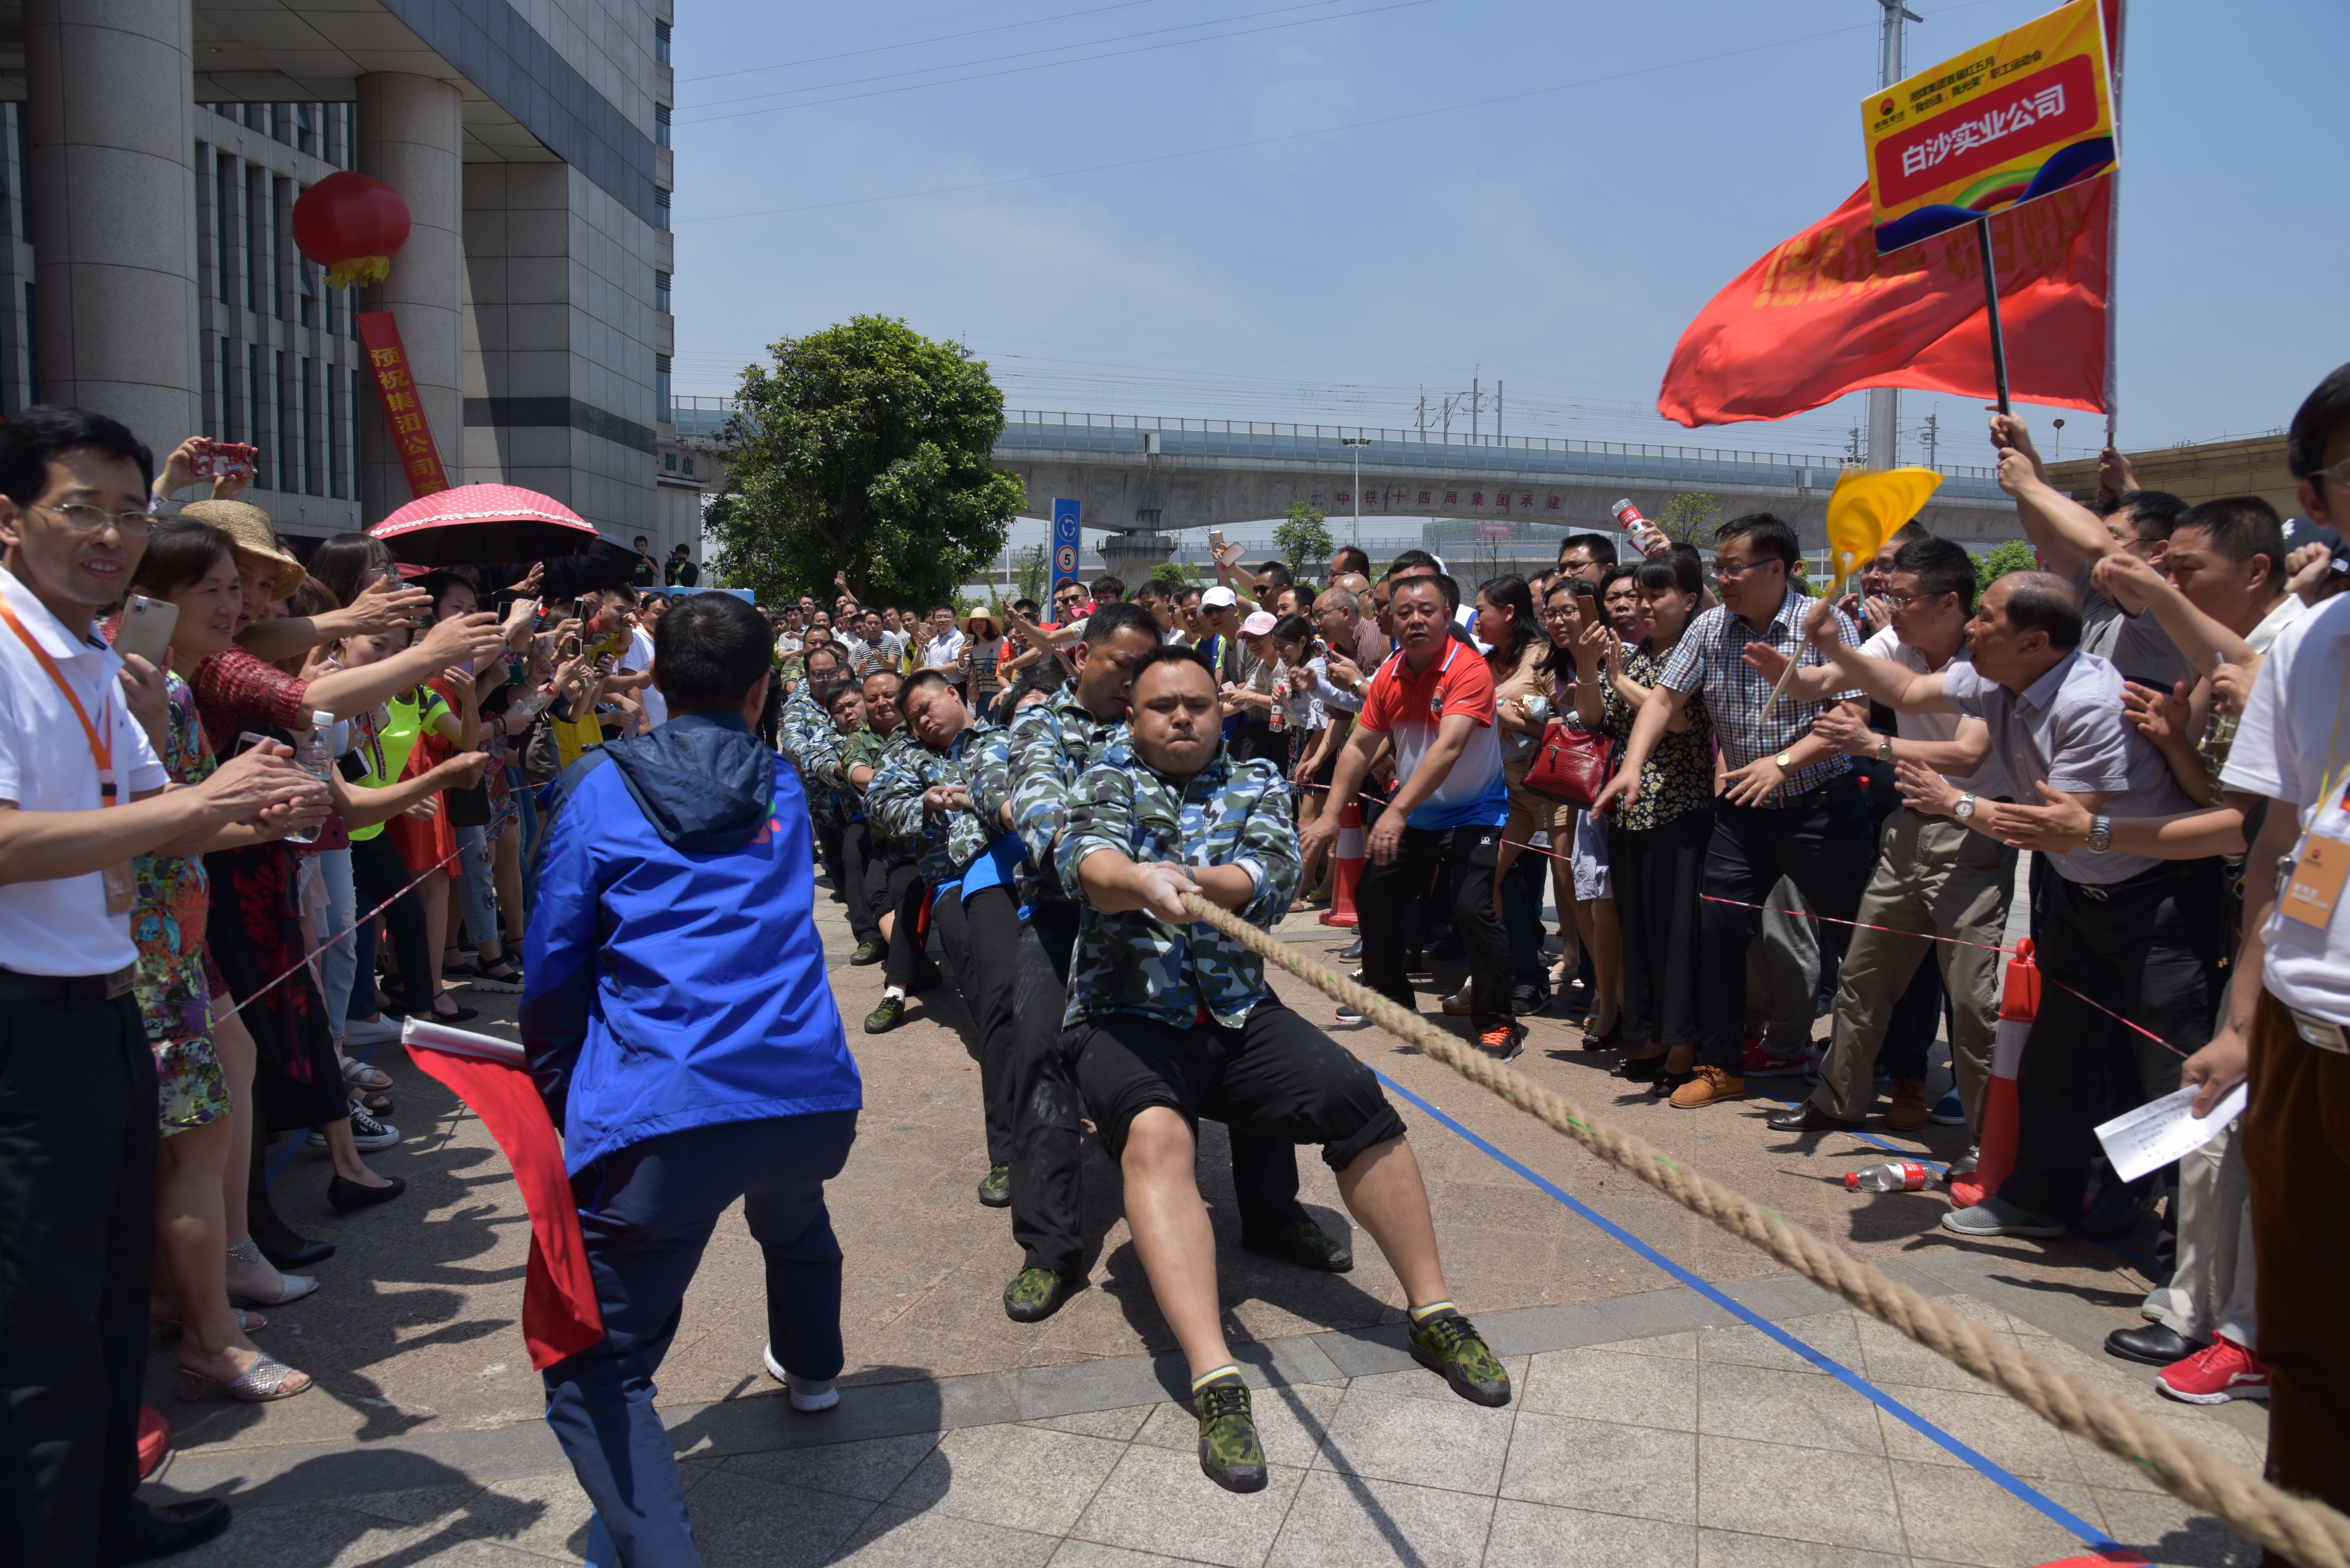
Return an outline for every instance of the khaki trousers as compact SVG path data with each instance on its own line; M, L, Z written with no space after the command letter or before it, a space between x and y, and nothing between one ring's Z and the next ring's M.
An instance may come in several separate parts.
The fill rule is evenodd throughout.
M1874 1101L1873 1072L1891 1012L1929 950L1939 967L1954 1016L1952 1064L1971 1136L1979 1137L1981 1109L1990 1073L1998 1012L2001 953L1990 950L2002 942L2012 890L2017 853L1950 818L1923 816L1903 806L1888 815L1880 833L1880 857L1860 902L1841 975L1831 1039L1819 1065L1820 1081L1811 1102L1827 1115L1852 1121L1863 1118Z
M2192 1340L2209 1340L2215 1331L2239 1345L2257 1349L2255 1302L2257 1284L2249 1181L2239 1118L2201 1147L2180 1158L2176 1263L2170 1282L2151 1291L2141 1309L2144 1315Z

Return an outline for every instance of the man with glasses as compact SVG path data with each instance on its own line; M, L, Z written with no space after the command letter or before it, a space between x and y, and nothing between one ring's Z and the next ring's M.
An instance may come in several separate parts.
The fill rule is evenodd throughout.
M1567 536L1562 543L1557 561L1558 575L1589 582L1596 588L1607 569L1618 565L1618 552L1615 541L1593 532Z
M1814 601L1791 575L1801 556L1794 528L1769 513L1731 519L1719 529L1715 568L1723 604L1700 614L1685 632L1635 721L1619 771L1592 808L1603 813L1616 798L1638 799L1642 768L1692 691L1702 689L1726 766L1702 877L1700 1044L1669 1053L1666 1077L1675 1108L1699 1108L1745 1096L1750 1047L1742 1039L1747 957L1766 898L1783 876L1792 880L1822 920L1819 937L1824 966L1842 960L1853 919L1872 864L1870 824L1846 756L1817 725L1828 711L1847 704L1856 721L1866 718L1858 690L1839 690L1808 700L1790 691L1772 701L1773 682L1742 656L1750 646L1761 643L1802 664L1817 667L1823 656L1804 642L1804 618ZM1828 607L1836 636L1849 645L1858 641L1848 618ZM1770 1069L1756 1041L1753 1069Z
M1823 715L1814 730L1852 757L1874 759L1897 773L1902 804L1883 823L1876 867L1861 902L1842 971L1832 1034L1819 1065L1819 1085L1806 1104L1768 1119L1776 1132L1857 1130L1876 1096L1873 1070L1882 1055L1891 1081L1887 1128L1908 1134L1926 1125L1928 1052L1939 1029L1943 989L1952 1001L1954 1075L1966 1124L1977 1138L1997 1021L1999 965L2017 853L1988 836L1989 814L1976 805L2006 795L2002 772L1989 758L1989 732L1981 719L1943 712L1900 713L1898 734L1881 734L1840 707ZM1924 535L1901 546L1879 596L1891 624L1862 645L1862 652L1926 676L1967 660L1966 632L1974 607L1976 576L1971 555L1955 542ZM1814 667L1790 681L1789 691L1815 701L1843 681L1833 667ZM1778 649L1757 644L1749 660L1773 680L1787 660ZM1941 984L1922 986L1917 980L1929 956L1937 961ZM1971 1155L1953 1169L1970 1168Z

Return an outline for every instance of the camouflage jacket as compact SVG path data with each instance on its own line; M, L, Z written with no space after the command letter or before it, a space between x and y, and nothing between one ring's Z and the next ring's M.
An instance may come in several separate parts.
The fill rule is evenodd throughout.
M832 728L829 718L807 682L803 681L781 708L778 722L779 751L799 770L805 781L809 774L803 753L811 737Z
M856 732L843 732L828 720L824 726L808 736L797 758L803 775L804 791L820 819L840 826L864 816L863 796L847 784L839 770L844 747Z
M902 725L886 733L875 732L868 722L861 721L858 728L845 734L834 732L823 753L834 771L838 789L853 802L847 807L852 818L861 815L868 820L877 846L887 848L887 837L880 823L871 815L868 795L873 784L877 784L888 748L906 735ZM861 791L850 781L851 771L859 766L874 769L874 775Z
M1289 794L1278 767L1266 761L1234 762L1224 750L1188 783L1170 779L1143 763L1122 728L1086 773L1072 804L1067 838L1057 859L1064 895L1083 903L1077 868L1087 856L1107 848L1137 862L1166 861L1202 867L1253 862L1258 873L1257 894L1236 912L1268 930L1284 916L1303 872ZM1221 1026L1238 1027L1254 1007L1272 998L1259 957L1201 922L1177 929L1141 910L1109 915L1083 905L1064 1025L1111 1012L1130 1012L1189 1028L1202 1007Z
M1070 692L1021 710L1010 724L1008 770L1014 829L1027 850L1014 884L1023 905L1067 900L1055 868L1055 849L1070 820L1070 805L1087 768L1122 725L1122 721L1097 719Z
M975 761L985 756L990 737L1003 732L986 721L975 721L941 753L903 733L890 743L867 792L866 807L877 837L885 832L899 853L918 853L921 876L934 886L949 881L999 836L975 812L957 811L941 815L925 813L922 798L928 788L941 784L961 784L979 798L970 780Z

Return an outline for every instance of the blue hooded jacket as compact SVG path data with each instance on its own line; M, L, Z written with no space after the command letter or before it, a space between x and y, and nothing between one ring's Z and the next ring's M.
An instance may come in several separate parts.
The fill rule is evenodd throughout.
M813 909L813 852L807 814L795 771L729 713L683 714L644 736L611 742L565 770L537 858L536 899L528 926L520 1027L531 1069L564 1142L570 1174L632 1144L693 1127L861 1108L861 1083L830 991Z

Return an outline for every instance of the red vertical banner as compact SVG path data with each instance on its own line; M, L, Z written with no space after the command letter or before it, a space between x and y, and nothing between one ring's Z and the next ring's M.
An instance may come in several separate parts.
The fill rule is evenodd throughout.
M356 312L355 319L380 395L383 410L414 497L419 499L450 488L412 379L396 319L390 311Z

